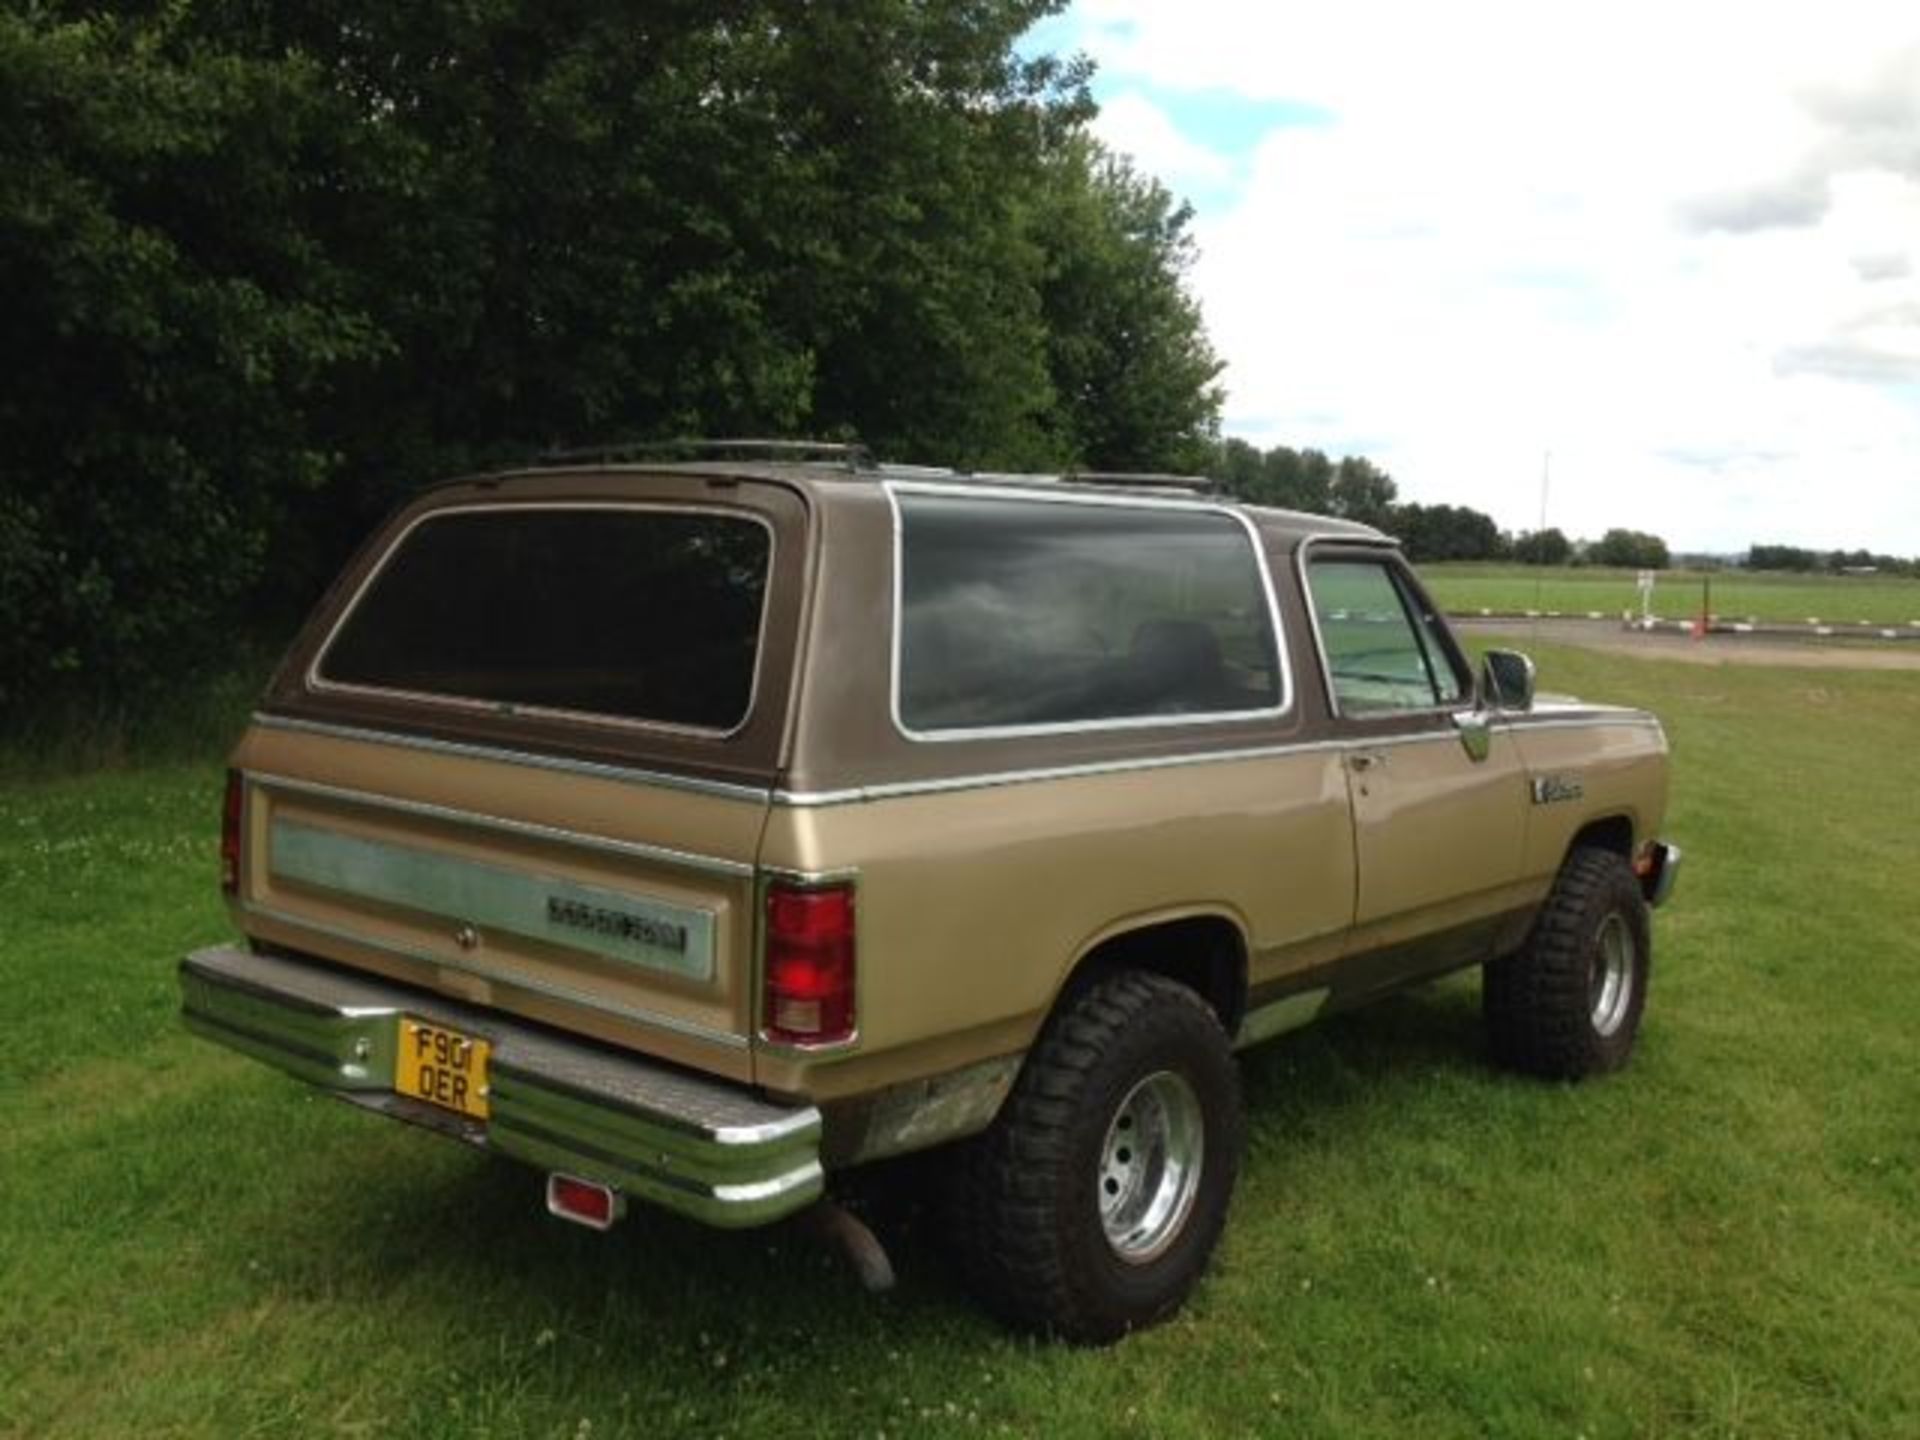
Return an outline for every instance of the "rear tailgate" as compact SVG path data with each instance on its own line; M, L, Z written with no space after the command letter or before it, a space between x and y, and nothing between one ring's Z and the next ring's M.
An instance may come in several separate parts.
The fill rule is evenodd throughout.
M437 492L395 519L351 567L296 644L234 759L246 785L238 908L249 936L732 1078L751 1079L754 1018L755 860L783 755L793 653L806 572L806 506L794 489L712 475L587 472L506 477Z
M750 1079L754 910L753 862L767 810L763 794L721 795L650 781L421 747L404 739L281 726L269 720L251 730L238 755L246 789L240 906L244 930L265 940L741 1080Z

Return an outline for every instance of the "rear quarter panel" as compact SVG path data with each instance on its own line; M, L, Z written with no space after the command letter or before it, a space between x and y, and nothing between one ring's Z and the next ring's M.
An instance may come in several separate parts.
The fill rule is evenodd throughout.
M775 808L762 857L769 867L813 873L853 872L857 877L860 1041L857 1051L838 1059L761 1053L758 1078L769 1086L830 1098L1026 1048L1075 964L1103 938L1158 921L1213 914L1232 922L1246 941L1250 980L1255 984L1332 958L1352 920L1354 862L1344 774L1337 752L1316 748L817 806Z

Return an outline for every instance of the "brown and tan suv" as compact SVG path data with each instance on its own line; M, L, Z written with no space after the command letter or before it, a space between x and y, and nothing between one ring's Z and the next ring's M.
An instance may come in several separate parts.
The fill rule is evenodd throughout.
M1076 1339L1104 1339L1164 1317L1185 1299L1222 1231L1245 1129L1233 1051L1406 985L1480 964L1493 1053L1533 1073L1571 1078L1620 1066L1631 1051L1648 987L1649 911L1673 885L1679 852L1659 841L1668 767L1659 723L1637 710L1534 698L1530 664L1496 651L1478 678L1393 543L1363 526L1222 502L1150 477L974 476L826 458L586 464L468 478L427 492L381 529L327 595L287 657L232 759L223 847L226 889L246 944L196 952L181 967L190 1027L352 1101L539 1166L555 1214L607 1226L636 1199L722 1226L751 1226L825 1206L829 1174L880 1157L950 1144L951 1235L982 1297L1014 1321Z

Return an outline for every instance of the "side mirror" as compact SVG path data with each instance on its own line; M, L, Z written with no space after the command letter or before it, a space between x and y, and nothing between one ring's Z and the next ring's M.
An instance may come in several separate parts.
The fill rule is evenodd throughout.
M1480 689L1482 704L1490 707L1521 712L1531 710L1534 699L1536 667L1528 656L1516 651L1493 649L1484 653Z

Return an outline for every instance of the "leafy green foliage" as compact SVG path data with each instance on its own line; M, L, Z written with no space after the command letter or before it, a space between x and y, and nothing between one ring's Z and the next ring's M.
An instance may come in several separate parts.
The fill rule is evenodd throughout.
M1294 450L1280 445L1263 452L1241 439L1229 438L1216 448L1208 469L1230 495L1257 504L1331 515L1373 526L1401 539L1410 557L1416 560L1484 559L1503 554L1506 540L1491 517L1465 506L1397 503L1397 485L1387 472L1363 457L1342 457L1337 463L1317 449Z
M1333 507L1333 488L1336 466L1325 454L1315 449L1295 450L1281 445L1263 451L1243 440L1229 437L1221 446L1208 471L1232 496L1256 504L1313 513L1330 513Z
M1660 537L1643 532L1613 527L1606 531L1600 540L1589 545L1582 553L1583 562L1603 566L1654 569L1666 569L1671 562L1668 546Z
M1389 475L1365 458L1344 456L1335 468L1330 495L1332 513L1341 518L1389 530L1395 522L1397 487Z
M1553 566L1563 565L1569 562L1573 553L1572 543L1564 533L1556 527L1547 527L1541 530L1525 532L1515 537L1511 545L1511 559L1523 564Z
M237 627L299 611L375 517L422 481L567 444L697 434L856 435L893 458L975 466L1177 466L1214 435L1217 367L1184 282L1188 212L1086 139L1085 66L1017 55L1013 43L1059 0L855 0L829 7L768 0L635 7L608 0L439 0L382 9L334 0L202 0L104 13L78 2L12 8L0 22L0 251L16 375L0 392L0 709L41 702L50 691L139 696L220 651Z
M10 372L0 403L0 703L70 679L98 689L207 651L199 626L235 607L261 573L269 538L291 498L324 482L336 462L304 421L341 367L373 361L389 348L338 265L312 239L310 220L330 203L325 179L341 162L338 98L306 59L285 55L266 61L212 51L192 38L174 8L142 21L101 15L63 22L40 8L0 15L0 288L7 295Z
M1901 575L1920 574L1920 558L1909 560L1865 550L1820 552L1800 547L1776 544L1753 544L1745 560L1747 567L1756 570L1806 572L1822 570L1859 573L1870 571Z
M1509 537L1487 514L1465 506L1397 502L1397 485L1387 472L1362 457L1344 457L1336 463L1321 451L1277 446L1263 452L1243 439L1229 437L1214 448L1202 468L1232 496L1256 504L1332 515L1372 526L1400 539L1409 558L1419 562L1512 559L1524 564L1554 566L1570 562L1615 567L1665 569L1672 563L1665 541L1658 536L1622 529L1610 529L1600 541L1577 545L1555 527ZM1828 560L1831 569L1886 560L1885 569L1900 570L1900 562L1881 557L1855 558L1837 553ZM1790 552L1808 557L1807 569L1818 559L1809 552ZM1756 553L1773 554L1769 547L1756 547Z
M1492 518L1469 507L1442 504L1429 506L1410 503L1395 507L1385 527L1403 541L1408 557L1417 561L1471 560L1501 555L1505 541Z
M1215 444L1221 395L1213 382L1223 367L1206 340L1197 304L1180 283L1191 261L1190 207L1176 203L1166 189L1083 138L1073 137L1050 156L1034 219L1035 238L1047 257L1041 298L1053 392L1052 455L1097 470L1189 472L1204 466Z

